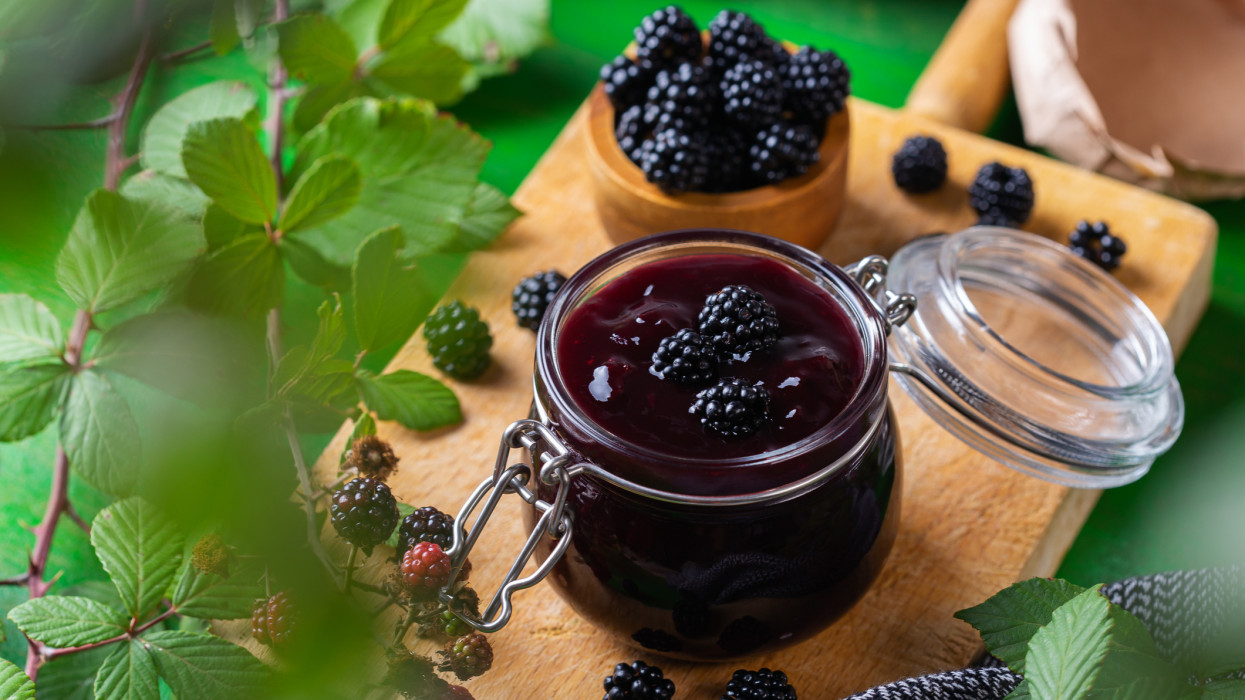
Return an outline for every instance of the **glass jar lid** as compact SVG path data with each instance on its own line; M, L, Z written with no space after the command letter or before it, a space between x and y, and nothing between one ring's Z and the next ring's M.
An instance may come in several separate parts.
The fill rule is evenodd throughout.
M974 227L953 235L932 235L912 241L891 258L888 282L891 291L915 295L918 305L906 324L892 328L890 340L892 371L898 383L937 423L979 451L1011 467L1059 484L1088 488L1112 487L1137 480L1178 437L1183 423L1183 403L1170 344L1160 324L1140 300L1108 274L1054 242L1035 235L998 227Z

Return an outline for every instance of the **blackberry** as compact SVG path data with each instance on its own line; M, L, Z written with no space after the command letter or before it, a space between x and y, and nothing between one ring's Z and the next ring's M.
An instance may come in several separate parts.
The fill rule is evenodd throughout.
M914 136L907 139L898 151L894 154L892 162L892 175L897 186L906 192L916 194L931 192L941 187L945 182L947 170L946 152L939 140L925 136Z
M400 576L406 591L418 597L431 597L438 590L448 584L452 571L452 561L436 543L420 542L404 553L400 566Z
M632 162L638 164L641 146L651 132L651 125L644 120L645 111L643 105L636 105L628 108L617 116L615 128L616 141L623 152ZM654 113L654 121L658 120L658 115Z
M344 466L348 468L354 468L362 475L376 478L385 481L396 470L398 459L389 444L375 435L359 437L353 444Z
M191 565L198 571L204 573L211 573L226 578L229 574L230 552L222 537L215 533L209 533L198 540L191 550Z
M820 159L820 139L810 126L777 122L757 132L749 150L748 175L754 182L774 184L791 177L801 175Z
M790 58L782 69L781 78L785 101L784 106L796 121L813 122L826 119L841 111L850 92L850 71L840 57L831 50L821 51L805 46Z
M775 308L761 295L745 285L730 285L708 296L698 316L698 327L699 333L715 354L721 357L728 357L766 349L777 341L779 325Z
M723 111L726 117L742 127L758 127L771 124L781 117L783 102L783 90L781 78L771 66L760 60L750 58L742 60L724 73L721 83Z
M436 675L433 665L427 658L413 654L403 647L388 650L386 657L387 670L383 680L384 685L392 688L405 697L422 699L433 698L445 698L451 686L443 679Z
M761 386L750 384L740 379L721 379L715 386L702 390L697 394L689 412L699 417L703 426L712 433L728 438L745 437L755 432L769 420L768 414L770 397L768 391Z
M1125 242L1117 236L1111 233L1108 224L1102 221L1092 224L1087 221L1080 221L1069 237L1069 245L1073 253L1091 262L1108 271L1113 270L1118 267L1127 249Z
M1023 168L1010 168L997 162L991 162L981 168L969 189L970 205L979 215L981 224L1017 226L1028 220L1034 205L1034 187L1028 174Z
M708 180L709 164L705 156L703 134L697 135L672 128L660 132L641 146L639 164L647 179L668 193L676 193L703 189Z
M762 26L745 13L726 10L722 10L710 23L708 28L709 34L707 53L707 61L714 74L720 77L739 62L750 59L762 60L773 66L779 57L775 47L781 51L781 46L768 37Z
M330 510L332 524L337 533L345 540L370 552L373 547L385 541L397 525L399 514L397 503L388 486L378 479L370 477L359 477L350 481L332 495Z
M746 177L749 171L747 164L750 144L738 131L732 128L720 128L711 130L705 134L705 159L710 165L704 191L709 192L730 192L746 189L749 185Z
M442 660L438 665L439 670L453 672L459 680L467 680L485 673L491 667L493 660L493 650L487 638L479 632L473 632L455 640L439 653Z
M512 308L519 325L534 331L538 329L546 309L566 281L566 277L556 270L550 270L541 272L521 280L512 293Z
M487 324L481 320L477 310L457 300L435 310L425 323L423 333L430 354L436 367L455 379L468 380L480 376L490 365L489 351L493 342Z
M673 681L664 677L662 670L658 667L649 665L638 659L631 664L620 663L615 666L613 673L605 678L604 683L605 694L602 700L668 700L674 696L675 688Z
M296 607L292 603L287 593L279 592L265 600L258 600L253 607L251 621L252 637L263 644L279 648L287 645L297 627Z
M772 671L766 667L756 671L736 670L728 684L721 700L797 700L796 690L788 683L787 675L780 671Z
M419 542L430 542L436 544L443 550L449 550L453 543L453 517L432 506L424 506L415 510L403 518L399 528L399 541L398 552L399 556Z
M638 63L621 55L601 68L600 73L604 91L616 111L620 112L628 108L642 103L653 81L654 71L650 64Z
M708 125L720 102L719 86L706 69L693 63L681 63L676 66L665 70L658 71L647 93L644 116L644 122L655 131L673 127L682 127L691 130L701 129Z
M652 373L662 379L669 379L682 383L704 383L716 378L716 358L699 333L689 329L681 329L674 335L661 340L657 349L652 356Z
M699 30L694 21L679 7L673 5L657 10L644 18L634 31L637 58L639 62L664 67L678 62L695 60L702 53L703 45Z

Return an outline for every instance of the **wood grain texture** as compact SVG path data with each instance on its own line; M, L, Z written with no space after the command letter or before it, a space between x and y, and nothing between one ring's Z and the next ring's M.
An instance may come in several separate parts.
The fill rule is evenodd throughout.
M951 615L1025 576L1052 574L1092 506L1097 494L1059 487L999 466L941 430L895 387L891 387L905 454L903 514L895 547L877 583L845 618L813 639L789 649L721 666L664 661L611 640L576 618L546 585L518 593L513 622L492 637L497 661L493 671L466 684L479 699L599 698L602 680L615 662L637 658L659 661L685 698L717 698L734 668L767 666L788 671L804 700L832 700L881 682L967 664L981 649L977 633ZM974 222L965 191L979 166L990 159L1027 168L1037 185L1037 207L1027 230L1061 240L1080 218L1104 219L1130 243L1117 277L1144 300L1164 324L1177 350L1183 346L1207 301L1216 233L1214 220L1194 207L916 116L853 100L847 201L837 229L819 252L841 264L871 253L889 254L913 237L933 231L956 231ZM463 404L465 421L455 428L420 435L383 423L380 434L392 442L403 462L392 483L397 497L413 505L433 505L452 512L491 469L501 430L528 412L535 337L515 324L509 308L511 288L521 277L552 266L569 273L610 246L592 205L585 141L586 110L580 110L513 198L525 214L491 249L475 254L448 296L477 306L493 328L495 365L480 381L452 384ZM889 156L914 132L938 136L951 156L948 182L939 192L918 197L904 196L891 182ZM518 503L504 504L473 555L473 583L485 595L509 565L521 542ZM411 340L391 365L436 374L419 338ZM330 476L350 429L345 426L317 465L321 479Z

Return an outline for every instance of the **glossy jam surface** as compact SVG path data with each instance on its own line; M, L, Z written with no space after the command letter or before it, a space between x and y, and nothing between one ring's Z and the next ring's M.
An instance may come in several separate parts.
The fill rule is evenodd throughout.
M861 340L845 312L830 294L784 264L768 258L731 254L696 254L662 260L637 267L612 280L573 310L557 338L558 367L575 403L589 419L623 441L670 457L674 461L731 459L765 454L796 443L826 425L846 407L860 385L863 362ZM707 296L732 284L745 284L761 294L773 305L779 318L780 338L773 347L720 363L719 375L762 384L771 394L770 422L759 431L745 438L726 439L707 432L688 410L697 392L705 387L661 379L650 371L653 354L661 340L684 328L696 329L697 317Z

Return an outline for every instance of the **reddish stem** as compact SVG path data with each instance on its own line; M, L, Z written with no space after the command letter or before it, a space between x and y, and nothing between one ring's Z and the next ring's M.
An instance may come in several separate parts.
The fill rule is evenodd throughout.
M212 47L212 41L206 41L199 44L177 51L165 54L160 57L160 61L166 63L171 63L208 49Z
M268 134L271 150L271 163L275 178L278 194L283 190L283 165L282 161L284 104L287 96L286 87L288 76L284 66L278 56L273 62L270 72L270 99L268 119L265 127ZM273 19L276 24L289 18L289 0L277 0Z
M170 608L151 620L120 635L104 640L80 646L61 648L44 648L43 658L48 661L66 655L90 650L111 644L136 638L144 632L177 613L175 608Z
M105 168L105 189L117 190L121 177L129 163L125 150L125 141L131 114L144 80L152 54L152 33L148 28L143 34L137 57L124 89L118 99L117 118L109 126L109 138Z

